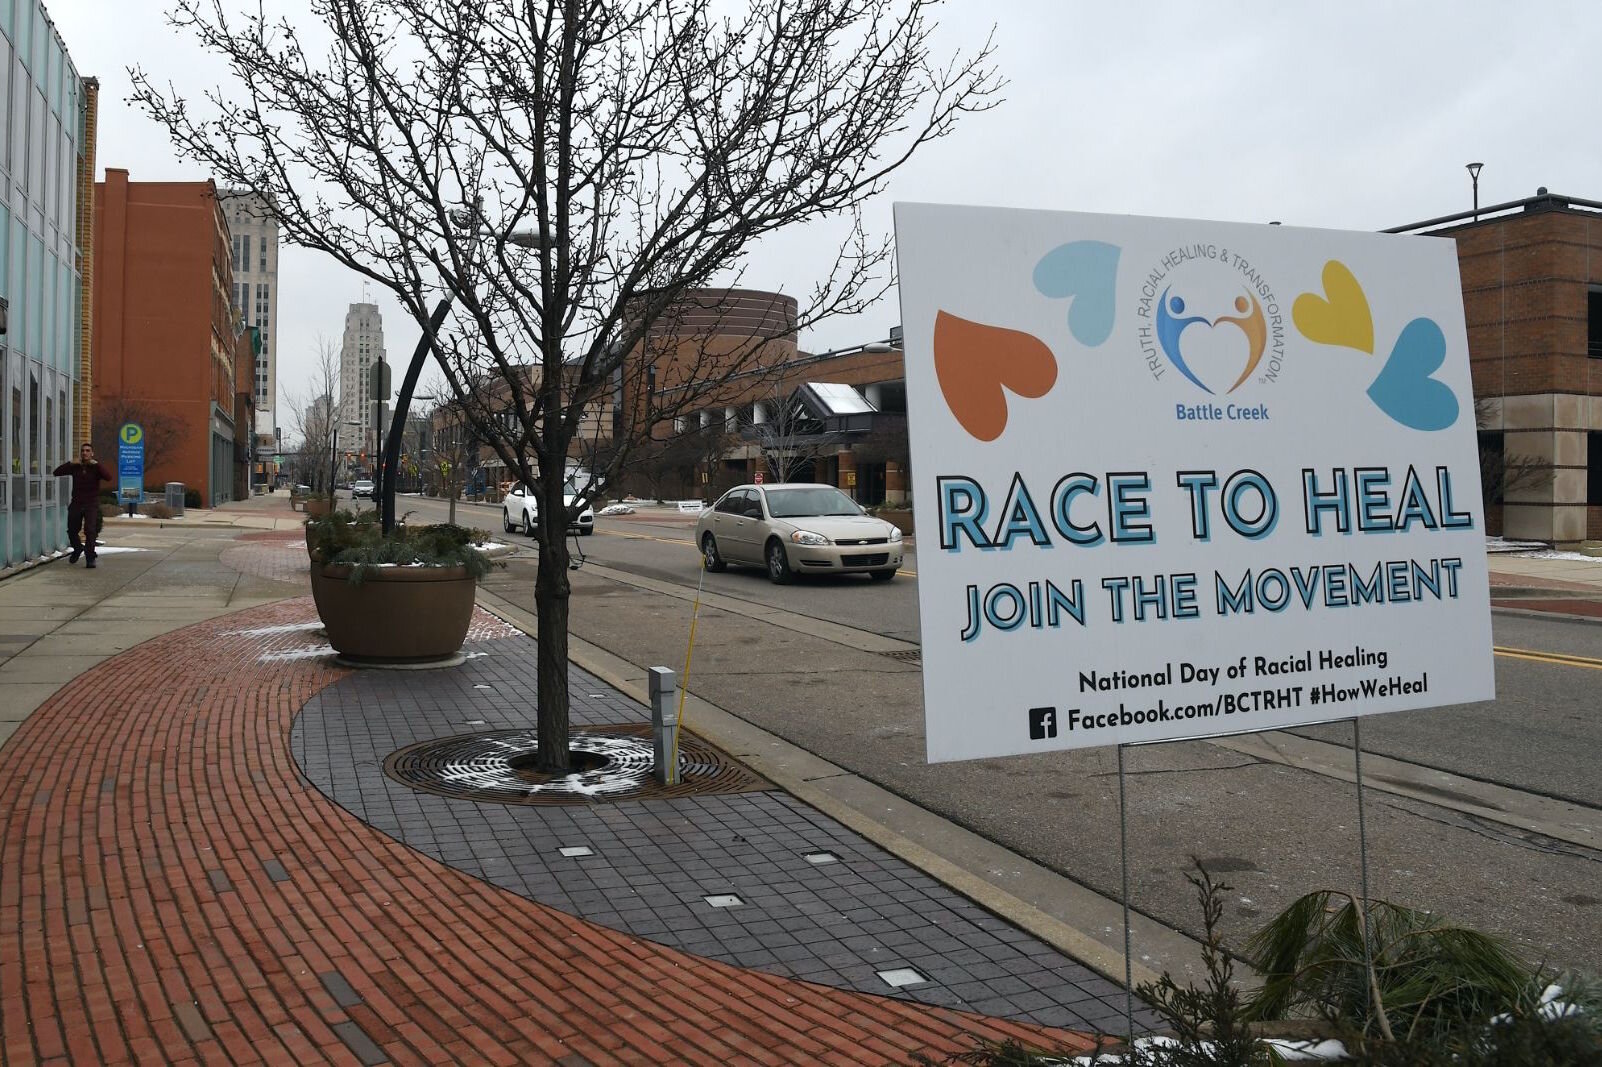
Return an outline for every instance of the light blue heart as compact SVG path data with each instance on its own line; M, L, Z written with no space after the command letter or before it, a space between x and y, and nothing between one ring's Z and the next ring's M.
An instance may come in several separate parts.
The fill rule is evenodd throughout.
M1401 333L1383 369L1367 390L1369 396L1384 413L1402 425L1421 431L1438 431L1454 424L1459 414L1459 401L1451 389L1431 376L1443 363L1446 352L1445 339L1440 327L1430 318L1418 318L1408 323Z
M1084 240L1061 245L1042 257L1033 271L1033 282L1039 292L1051 299L1073 298L1067 319L1070 331L1076 340L1088 347L1096 347L1105 342L1111 334L1115 315L1116 276L1121 250L1119 246L1097 241Z

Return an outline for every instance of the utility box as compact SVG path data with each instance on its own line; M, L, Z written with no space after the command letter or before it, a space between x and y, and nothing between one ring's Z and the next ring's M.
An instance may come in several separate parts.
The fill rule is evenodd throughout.
M179 482L167 482L165 486L165 504L172 512L175 517L184 515L184 507L185 485Z

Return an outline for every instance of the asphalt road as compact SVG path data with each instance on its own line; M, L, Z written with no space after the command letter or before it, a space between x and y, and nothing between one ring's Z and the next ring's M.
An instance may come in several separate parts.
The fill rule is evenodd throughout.
M1530 960L1602 974L1602 770L1598 683L1602 681L1602 625L1498 614L1493 623L1497 645L1595 658L1594 665L1566 665L1498 655L1496 702L1363 719L1371 893L1509 937ZM916 555L900 578L883 586L852 577L775 587L756 571L706 575L690 685L703 698L1106 895L1117 896L1119 880L1116 750L1096 749L937 765L924 763L919 667L885 649L917 641ZM1131 885L1138 910L1193 935L1200 924L1183 874L1190 856L1200 857L1233 885L1223 926L1235 944L1298 895L1316 888L1359 889L1358 807L1350 776L1351 727L1342 724L1231 741L1175 743L1127 750ZM637 664L682 665L699 567L689 527L673 517L650 521L600 518L597 534L582 541L591 566L573 573L573 633ZM534 560L530 550L489 580L495 592L532 610ZM498 510L467 505L458 520L498 530ZM425 518L444 518L434 502L405 501Z

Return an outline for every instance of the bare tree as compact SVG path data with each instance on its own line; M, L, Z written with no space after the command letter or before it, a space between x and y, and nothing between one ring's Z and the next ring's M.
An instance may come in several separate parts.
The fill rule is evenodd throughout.
M434 487L448 500L448 522L455 524L457 507L471 469L475 466L477 444L471 424L459 403L448 402L435 408L431 415L427 450L424 454L420 466L426 484Z
M1502 504L1509 493L1528 488L1540 488L1549 484L1555 475L1552 465L1530 455L1506 452L1499 444L1492 446L1482 439L1478 448L1482 489L1482 503L1487 510L1494 505ZM1492 407L1489 398L1476 398L1475 403L1476 425L1483 431L1492 420Z
M295 476L311 487L315 494L332 496L335 488L334 471L338 449L340 368L338 353L330 341L319 335L316 356L311 373L301 390L284 390L284 402L289 411L289 425L293 436L299 439L296 451Z
M478 436L540 497L537 679L539 768L568 770L568 556L564 491L575 434L594 400L616 392L645 401L625 404L609 478L651 423L699 408L731 375L775 359L773 344L830 315L863 311L891 285L889 238L866 232L859 210L920 147L949 133L962 115L995 106L1000 88L988 41L970 54L942 59L931 53L935 0L752 0L737 11L716 0L325 0L312 6L321 51L314 56L304 14L271 17L263 0L235 16L221 0L175 0L170 18L231 69L230 83L211 92L204 108L132 69L133 99L219 181L272 203L287 241L323 252L392 292L418 325ZM822 220L838 229L794 320L757 329L743 345L685 343L720 333L696 292L735 281L764 236ZM446 300L454 310L434 329L429 316ZM491 377L505 389L474 389Z
M637 485L644 488L649 498L659 500L682 495L692 483L697 465L703 453L702 442L685 433L673 433L651 438L635 447L624 477L631 489Z
M114 462L118 454L119 441L118 430L124 423L134 422L142 428L145 448L145 468L148 473L159 470L161 463L181 446L187 435L187 428L183 421L138 399L112 398L96 401L91 428L91 442L101 462Z
M776 482L791 482L801 471L810 469L814 462L832 451L832 439L825 437L822 428L800 400L794 388L781 386L772 391L762 401L763 421L754 423L746 430L746 434L761 452L769 476Z

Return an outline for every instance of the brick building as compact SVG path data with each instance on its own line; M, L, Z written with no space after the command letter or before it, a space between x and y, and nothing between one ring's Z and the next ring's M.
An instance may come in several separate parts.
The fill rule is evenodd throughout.
M898 337L823 353L800 351L795 330L797 303L793 297L759 291L707 289L687 295L687 311L667 317L647 333L647 356L624 368L620 393L637 426L649 426L649 440L636 447L623 488L641 495L711 499L732 485L758 480L818 481L838 485L864 504L904 501L907 481L904 375ZM739 370L727 373L728 360L738 361ZM649 413L639 410L649 396Z
M500 486L516 476L472 424L460 405L452 401L434 406L409 441L403 441L402 478L412 466L428 493L443 493L455 484L464 495L499 500ZM592 471L612 444L617 398L607 397L591 403L580 418L569 453L570 466ZM505 433L515 432L516 418L510 387L502 375L494 375L476 392L475 404L494 417ZM541 376L537 367L526 367L522 375L522 389L537 390ZM406 435L411 436L411 415Z
M264 484L271 455L261 456L256 451L259 440L254 432L260 393L256 385L262 350L262 333L257 326L245 326L240 330L235 343L233 424L234 428L234 468L232 494L235 499L249 499L253 484Z
M167 420L174 428L173 438L159 455L147 456L146 487L176 480L198 491L206 508L234 498L237 331L228 223L213 182L130 183L127 169L107 168L105 181L96 186L93 353L96 404L120 405L121 410Z
M1544 187L1533 198L1496 205L1479 211L1397 228L1390 232L1414 232L1455 238L1461 271L1467 329L1492 532L1567 545L1602 538L1602 203L1548 194Z

